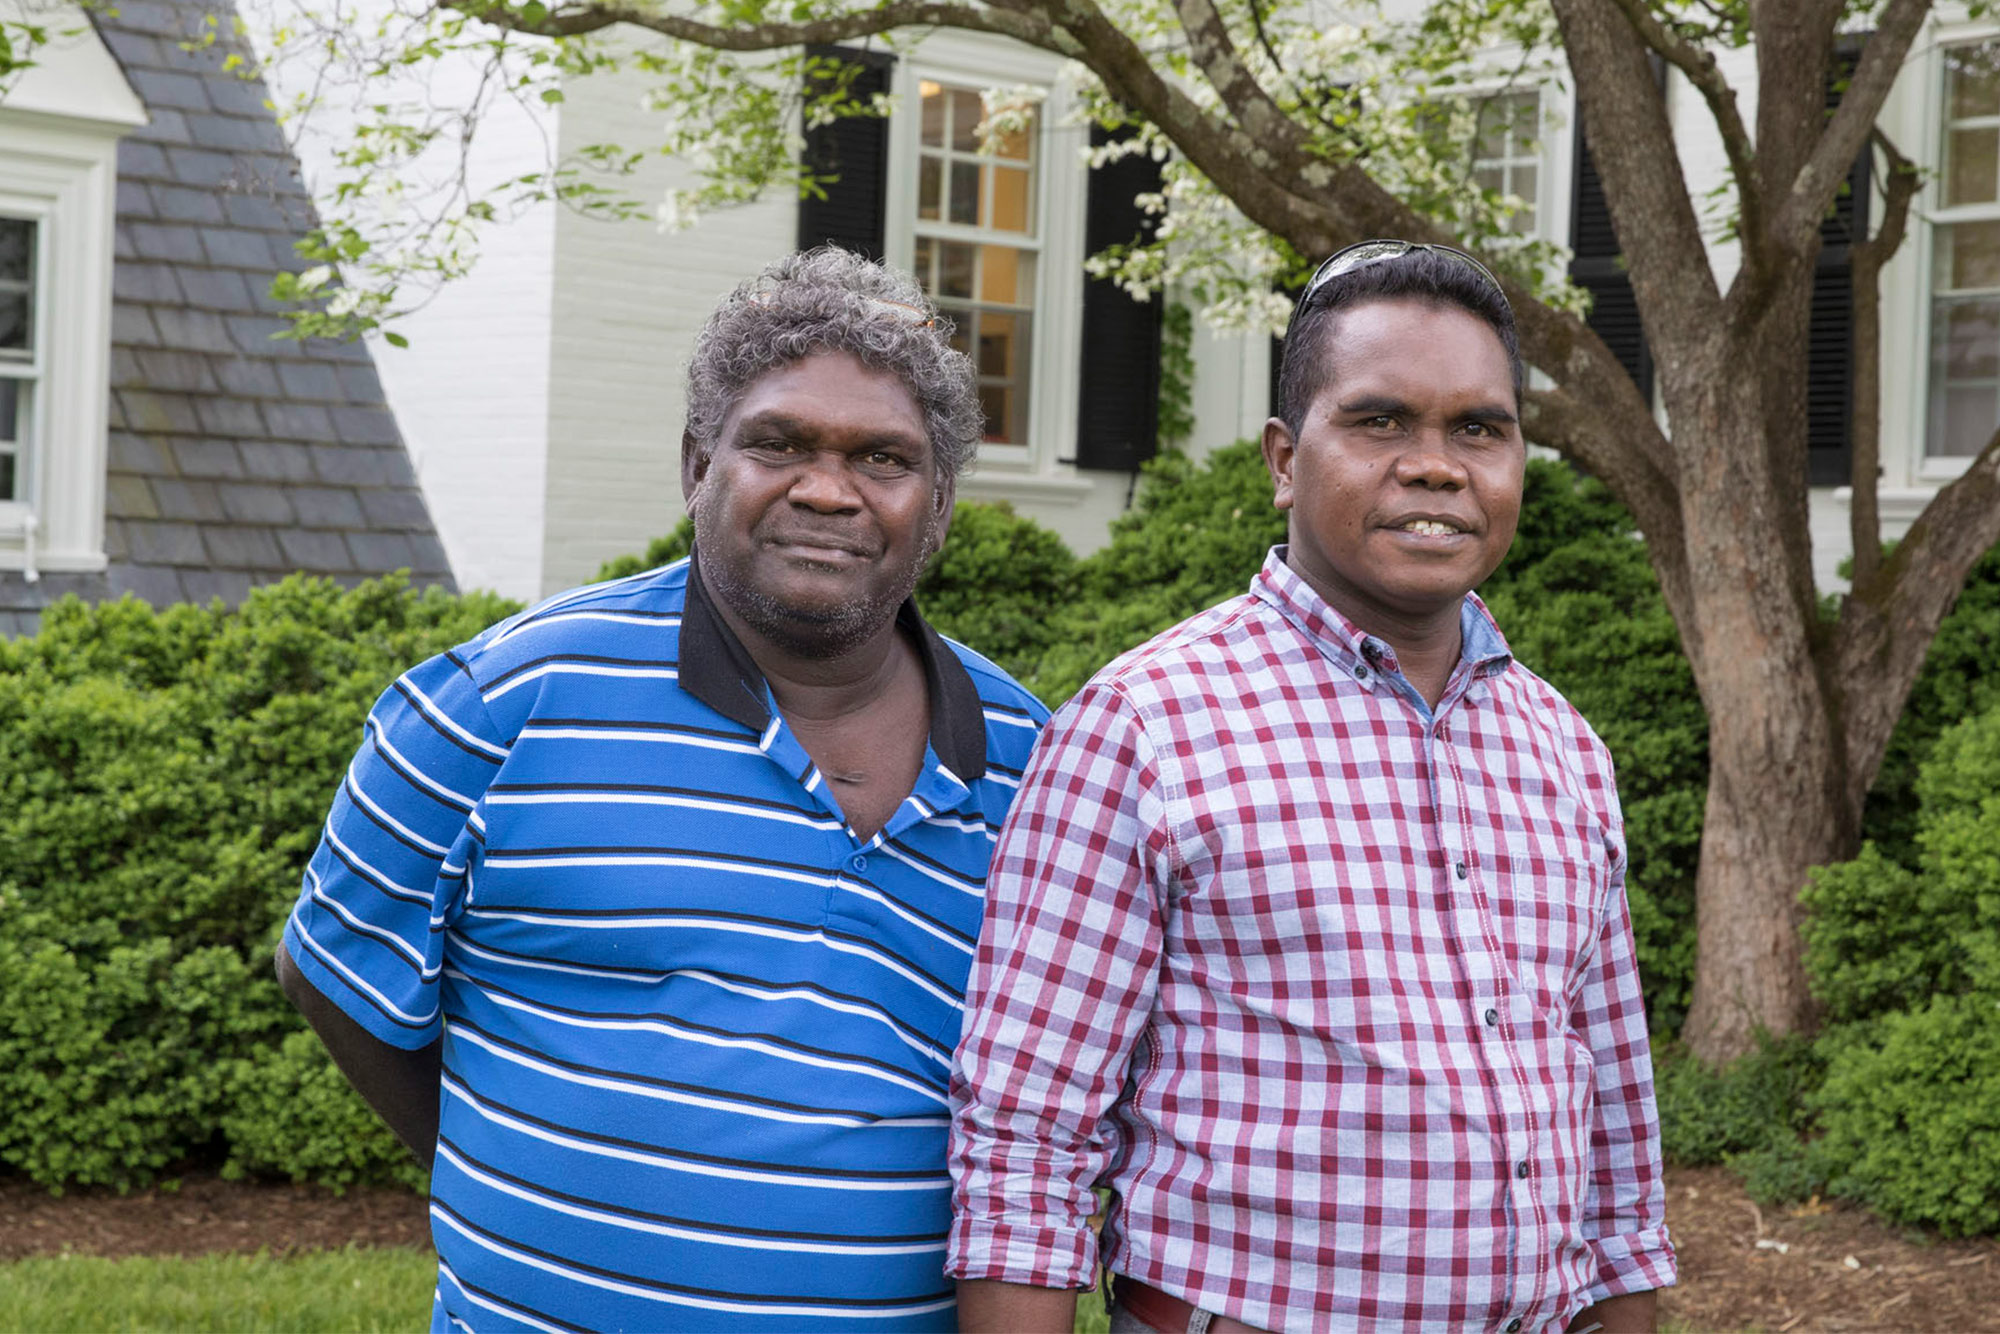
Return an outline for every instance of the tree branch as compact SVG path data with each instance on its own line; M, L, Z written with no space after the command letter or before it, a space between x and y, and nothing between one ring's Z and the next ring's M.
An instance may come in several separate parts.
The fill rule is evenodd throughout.
M1620 366L1606 349L1604 355L1627 390L1625 403L1610 395L1592 394L1588 411L1570 389L1527 389L1522 397L1523 433L1530 441L1556 450L1602 480L1633 513L1671 608L1680 622L1691 654L1697 631L1693 617L1680 617L1680 611L1691 606L1691 590L1681 509L1671 478L1655 465L1670 456L1671 446Z
M1753 140L1741 117L1735 95L1711 53L1695 45L1661 21L1644 0L1613 0L1644 43L1686 76L1705 101L1716 124L1737 185L1742 221L1741 232L1745 237L1762 236L1763 198L1755 168ZM1746 265L1761 263L1761 257L1746 247L1743 258Z
M1886 0L1872 35L1868 38L1847 89L1812 152L1772 216L1770 243L1803 255L1863 147L1868 143L1878 115L1931 6L1933 0Z
M591 2L558 8L536 21L519 11L480 0L441 0L441 6L503 29L542 37L576 37L622 23L717 50L751 52L851 40L905 27L949 27L1004 35L1075 59L1083 56L1072 38L1036 11L952 3L941 0L892 0L873 9L817 20L757 24L735 27L712 24L629 4Z
M1585 138L1601 176L1644 325L1655 346L1695 346L1722 321L1720 298L1662 98L1646 58L1646 45L1620 12L1596 0L1552 0L1574 79Z
M1939 491L1873 579L1857 586L1844 602L1838 629L1836 664L1844 706L1841 719L1848 763L1849 802L1857 814L1873 781L1890 736L1938 628L1959 595L1971 567L2000 540L2000 431L1996 431L1966 472Z
M1910 205L1922 178L1912 162L1878 129L1872 139L1888 161L1883 221L1873 238L1854 244L1850 249L1853 289L1853 380L1851 504L1850 527L1853 555L1853 586L1872 586L1881 565L1879 510L1880 388L1879 275L1904 241Z

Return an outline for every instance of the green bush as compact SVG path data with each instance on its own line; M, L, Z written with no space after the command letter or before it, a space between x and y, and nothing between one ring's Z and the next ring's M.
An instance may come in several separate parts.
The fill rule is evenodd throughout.
M181 605L157 612L132 600L93 606L70 600L48 610L39 635L0 643L0 1107L0 1167L47 1185L139 1186L190 1163L221 1163L236 1154L229 1127L250 1128L236 1102L260 1065L283 1059L285 1038L303 1027L276 987L270 959L299 877L372 701L403 667L472 635L511 608L489 594L460 598L388 578L344 593L327 581L296 578L255 591L239 610ZM265 1127L244 1165L299 1176L325 1174L309 1147ZM350 1092L347 1124L388 1141ZM362 1147L354 1163L393 1162ZM397 1175L361 1166L354 1180Z
M1984 991L1961 995L1939 995L1920 1006L1829 1033L1823 1043L1827 1059L1826 1081L1813 1100L1823 1134L1815 1152L1827 1165L1829 1188L1899 1221L1934 1226L1949 1236L2000 1231L2000 1087L2000 994Z
M1955 994L1979 985L2000 990L2000 706L1942 733L1913 786L1918 803L1914 869L1869 843L1856 860L1816 870L1804 894L1806 962L1815 992L1836 1022L1851 1022L1894 1011L1919 1009L1933 994Z
M1930 647L1923 668L1900 717L1867 802L1863 832L1888 855L1913 867L1920 798L1917 789L1918 775L1936 740L1954 724L2000 705L2000 584L2000 545L1978 561Z
M1758 1047L1722 1069L1713 1069L1674 1044L1663 1045L1656 1054L1655 1078L1664 1155L1670 1163L1685 1166L1713 1165L1786 1143L1795 1143L1811 1121L1804 1100L1824 1077L1820 1059L1809 1039L1760 1037Z

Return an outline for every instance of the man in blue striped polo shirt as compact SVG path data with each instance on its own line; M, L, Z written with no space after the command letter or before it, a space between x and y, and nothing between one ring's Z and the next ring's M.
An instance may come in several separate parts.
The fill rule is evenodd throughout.
M956 1314L942 1263L949 1213L946 1086L991 848L1046 710L999 669L928 628L909 594L948 524L956 477L981 432L972 372L914 282L843 252L823 249L784 259L725 299L700 336L691 362L682 476L696 530L695 556L663 569L559 596L406 673L375 706L284 935L279 974L347 1075L432 1171L432 1217L440 1262L432 1329L950 1329Z

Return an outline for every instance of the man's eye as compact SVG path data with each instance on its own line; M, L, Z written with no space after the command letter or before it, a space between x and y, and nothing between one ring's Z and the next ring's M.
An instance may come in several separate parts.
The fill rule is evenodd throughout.
M909 466L908 460L899 455L884 451L874 451L867 456L867 462L873 467L901 469Z
M1364 427L1372 429L1393 429L1396 424L1395 418L1387 414L1380 414L1362 420L1359 424Z

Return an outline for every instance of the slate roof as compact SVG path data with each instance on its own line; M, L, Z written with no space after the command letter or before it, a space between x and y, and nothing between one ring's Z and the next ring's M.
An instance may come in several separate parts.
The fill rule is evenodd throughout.
M272 340L286 325L266 288L277 267L301 268L291 242L313 225L316 215L260 82L220 68L231 51L250 55L230 33L229 9L215 0L123 0L91 11L94 24L152 119L120 141L106 502L107 571L94 576L44 572L38 584L0 573L0 633L32 631L38 610L71 591L93 600L130 592L150 602L240 600L252 586L300 569L351 581L408 566L419 583L453 584L450 571L368 352L364 345ZM186 52L178 44L200 38L212 13L223 37L205 51Z

